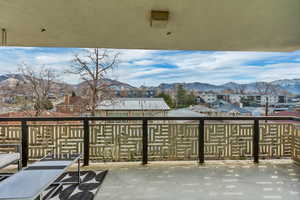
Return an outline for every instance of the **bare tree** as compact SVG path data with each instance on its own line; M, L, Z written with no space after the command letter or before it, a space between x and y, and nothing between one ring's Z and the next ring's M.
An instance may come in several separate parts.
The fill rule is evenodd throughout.
M56 77L57 77L56 73L51 69L43 66L33 69L33 68L23 63L19 70L24 80L23 79L21 83L16 84L15 89L20 92L21 90L26 98L30 98L31 102L31 106L34 110L35 111L34 115L37 116L41 115L42 111L45 110L49 109L49 107L51 103L48 98L52 88L54 86Z
M256 90L258 94L262 95L266 95L265 111L265 115L268 116L269 110L268 112L269 108L269 99L268 95L276 94L280 91L279 90L278 86L275 85L271 83L267 82L256 82L255 85Z
M258 94L262 95L266 95L277 94L277 93L279 90L278 86L275 85L271 83L267 82L256 82L255 85L256 90L258 93Z
M79 55L75 55L71 65L71 69L66 72L74 74L79 75L83 81L87 84L88 88L86 95L89 98L91 114L94 117L96 108L99 102L112 98L112 93L109 88L112 84L105 82L106 76L108 71L116 67L117 66L119 53L112 50L95 48L93 49L89 49Z

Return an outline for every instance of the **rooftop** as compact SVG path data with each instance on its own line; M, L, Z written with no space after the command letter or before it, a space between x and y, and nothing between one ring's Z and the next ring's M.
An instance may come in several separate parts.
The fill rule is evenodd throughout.
M218 112L236 112L246 114L250 114L251 112L234 104L229 103L223 100L216 100L213 104L213 108Z
M107 100L102 102L97 106L97 110L168 110L170 109L168 105L166 103L163 98L119 98L112 100L113 101Z
M167 116L170 117L202 117L207 115L205 115L200 113L189 109L187 108L182 108L180 109L175 109L168 112Z
M213 109L202 105L195 105L191 107L191 111L192 110L196 112L217 112Z
M36 111L32 110L29 110L25 111L20 111L4 113L0 114L0 118L16 118L31 117L35 117ZM39 117L73 117L77 116L77 115L69 113L60 113L62 112L47 111L45 110L40 113ZM62 124L66 123L70 124L78 124L78 122L70 121L66 122L62 121L54 121L50 122L35 122L35 124L41 124L39 123L46 124ZM0 125L6 125L4 124L11 125L16 125L20 124L19 122L15 121L8 121L6 122L2 121L1 120Z
M88 100L83 98L80 96L65 96L64 99L64 101L56 105L83 105L88 103Z

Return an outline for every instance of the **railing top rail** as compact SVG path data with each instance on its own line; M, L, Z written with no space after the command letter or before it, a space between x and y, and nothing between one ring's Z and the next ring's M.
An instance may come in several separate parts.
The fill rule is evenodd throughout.
M10 118L4 117L6 118L0 117L0 122L15 121L23 122L28 121L81 121L88 120L92 121L96 120L100 121L121 120L137 120L135 121L142 120L285 120L289 121L292 120L296 121L300 121L300 117L286 116L264 116L256 117L246 116L243 116L239 117L25 117L13 118L15 117Z

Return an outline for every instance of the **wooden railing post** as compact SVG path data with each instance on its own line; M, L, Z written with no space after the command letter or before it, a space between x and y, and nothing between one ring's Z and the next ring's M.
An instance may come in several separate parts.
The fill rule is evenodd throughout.
M260 133L259 126L259 120L257 119L254 120L253 135L253 153L254 163L259 163L259 139L260 135L259 131Z
M21 124L21 140L22 152L21 150L22 154L21 156L22 158L22 167L26 167L28 162L28 126L26 121L22 121Z
M203 164L204 162L204 137L205 131L204 126L205 122L204 124L204 119L202 119L199 121L198 132L198 156L199 164Z
M84 154L83 156L84 166L88 166L89 164L89 142L90 144L89 137L90 133L88 132L90 132L89 125L89 121L88 119L84 119L83 122L84 138Z
M143 148L142 149L142 164L144 165L148 163L148 122L147 120L143 120L142 129L143 130L142 141Z

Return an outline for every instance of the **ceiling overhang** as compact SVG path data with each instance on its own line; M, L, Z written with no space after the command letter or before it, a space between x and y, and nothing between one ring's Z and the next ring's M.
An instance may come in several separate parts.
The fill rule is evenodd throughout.
M227 50L250 51L291 51L300 49L300 0L295 0L68 0L0 0L0 28L5 30L7 35L6 46L36 46L59 47L89 47L112 48L141 49L170 49L193 50ZM165 11L169 12L167 25L162 28L151 27L151 10Z

